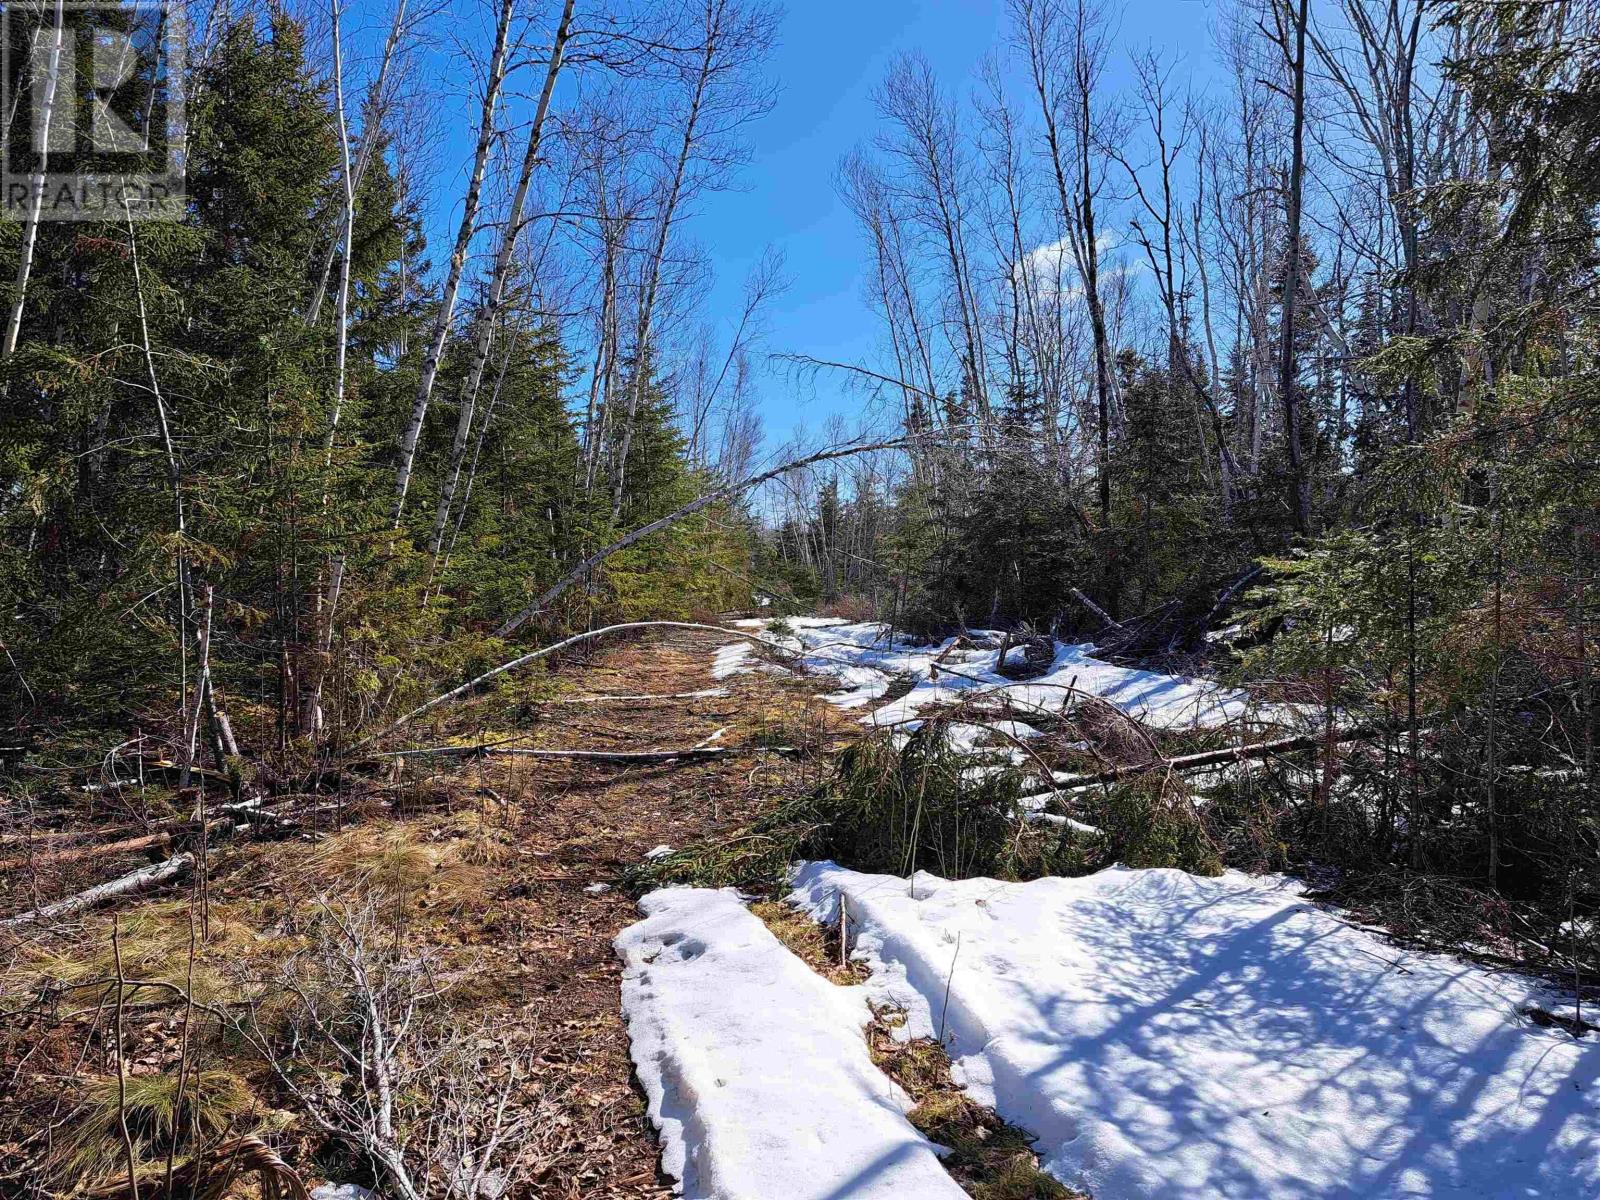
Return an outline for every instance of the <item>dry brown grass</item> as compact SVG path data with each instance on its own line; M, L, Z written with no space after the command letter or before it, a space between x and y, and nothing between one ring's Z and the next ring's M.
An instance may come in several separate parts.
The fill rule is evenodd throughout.
M751 912L763 921L782 944L820 975L836 984L847 985L864 982L869 974L867 966L851 959L841 965L838 926L823 927L784 901L764 901L751 904Z
M734 695L641 706L585 706L579 715L532 704L538 720L518 730L524 746L613 748L692 745L719 729L737 754L703 763L643 768L516 760L461 764L412 764L364 790L367 800L288 840L217 847L210 859L211 935L196 946L196 993L223 1006L254 993L307 947L323 907L374 903L405 953L429 954L449 987L439 1001L441 1018L489 1022L493 1030L483 1061L515 1058L534 1064L538 1094L555 1109L538 1161L519 1174L512 1200L660 1200L672 1191L658 1173L658 1148L632 1080L610 939L637 915L622 889L588 893L591 882L613 883L654 844L686 845L725 834L782 796L806 790L820 766L760 745L774 727L825 730L828 737L853 736L852 721L816 701L816 684L763 674L724 681ZM0 1176L23 1186L38 1179L46 1143L80 1099L58 1081L114 1078L102 989L75 998L57 987L42 1005L38 985L52 979L67 987L110 975L109 918L94 917L78 928L43 936L16 956L23 988L0 982L22 1013L0 1024L0 1077L18 1081L0 1112ZM688 634L617 646L563 672L584 692L663 693L707 689L716 636ZM244 1048L196 1022L191 1047L204 1068L243 1078L263 1105L241 1111L228 1138L265 1128L272 1111L285 1113L276 1145L283 1158L314 1179L313 1160L329 1147ZM188 972L188 900L145 899L118 910L125 973L180 983ZM125 1058L140 1075L171 1076L180 1060L183 1007L174 991L137 994L125 1036Z
M1071 1191L1041 1169L1029 1135L1002 1120L993 1110L974 1103L950 1078L950 1061L944 1047L932 1039L896 1040L892 1014L881 1014L868 1030L873 1061L905 1090L915 1104L907 1118L925 1137L951 1150L942 1163L974 1200L1068 1200L1082 1195Z
M170 1152L179 1163L243 1124L259 1125L266 1112L244 1079L223 1068L131 1075L120 1086L115 1076L91 1079L77 1086L77 1101L65 1122L50 1160L50 1175L64 1189L94 1189L126 1172L126 1144L121 1130L124 1113L135 1158L152 1166L160 1166Z

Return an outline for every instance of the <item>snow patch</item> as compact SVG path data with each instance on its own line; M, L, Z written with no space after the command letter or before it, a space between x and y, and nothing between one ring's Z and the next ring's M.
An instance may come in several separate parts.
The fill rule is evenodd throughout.
M311 1200L374 1200L374 1194L371 1190L356 1184L335 1182L331 1181L310 1189Z
M721 680L737 674L747 673L750 668L749 660L755 649L752 643L741 641L720 648L715 652L711 672L713 679Z
M1003 634L975 630L965 641L977 638L993 645L956 644L956 638L935 644L913 643L900 636L891 639L889 626L882 623L847 623L831 618L789 618L785 635L771 632L771 622L756 619L736 622L742 627L761 630L765 639L802 654L801 667L838 680L842 688L824 698L844 709L863 708L886 695L897 676L916 679L909 693L876 708L863 721L878 726L901 726L927 705L959 702L979 694L1008 701L1014 710L1058 713L1074 691L1102 698L1148 725L1166 729L1212 728L1251 720L1261 724L1289 724L1297 714L1291 707L1259 703L1245 691L1204 680L1118 666L1093 657L1092 646L1056 643L1054 661L1041 677L1023 682L1012 681L995 670ZM712 673L716 676L731 648L719 649Z
M1173 870L1110 869L1082 879L1045 878L1028 883L867 875L823 863L799 868L792 898L819 920L835 921L841 894L848 907L857 957L871 965L874 997L907 1009L907 1036L946 1036L959 1078L975 1098L1039 1138L1037 1149L1051 1173L1101 1200L1170 1196L1199 1200L1263 1197L1321 1200L1443 1195L1591 1200L1600 1192L1600 1041L1536 1027L1518 1011L1539 1002L1539 985L1442 956L1407 952L1304 902L1292 881L1235 873L1209 880Z
M646 918L620 933L614 944L624 964L622 996L635 1066L663 1146L663 1166L689 1200L963 1200L965 1194L942 1168L935 1148L906 1121L910 1099L871 1063L863 1032L871 1016L863 989L829 984L787 950L730 890L675 888L648 893L639 904Z

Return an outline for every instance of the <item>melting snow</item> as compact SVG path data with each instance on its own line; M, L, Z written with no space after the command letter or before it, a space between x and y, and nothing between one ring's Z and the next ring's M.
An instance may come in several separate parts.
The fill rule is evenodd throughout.
M920 872L909 880L812 863L799 870L794 898L822 921L836 920L838 895L845 895L857 956L870 964L875 995L909 1011L909 1036L945 1034L960 1076L974 1096L1033 1134L1047 1169L1100 1200L1179 1195L1190 1200L1338 1200L1441 1195L1591 1200L1600 1192L1600 1041L1533 1026L1518 1011L1540 999L1536 984L1441 956L1406 952L1304 902L1289 881L1231 873L1211 880L1172 870L1110 869L1089 877L1011 884L982 878L952 883Z
M636 1068L663 1145L663 1165L689 1200L962 1200L966 1196L940 1165L936 1150L904 1119L911 1102L871 1061L862 1031L871 1016L862 987L837 987L817 975L783 946L732 890L686 889L652 891L639 904L647 918L622 932L614 944L624 963L622 994Z
M310 1190L311 1200L374 1200L375 1193L369 1189L356 1184L329 1181Z
M912 645L899 638L890 644L890 628L883 623L849 623L827 618L790 618L787 623L793 634L772 634L769 621L757 619L736 622L740 627L765 631L763 637L802 654L802 667L837 679L843 687L826 698L843 708L862 708L886 695L897 676L916 680L908 694L875 708L865 720L879 726L902 726L926 705L957 702L979 693L1008 701L1016 709L1057 713L1073 689L1105 699L1150 726L1170 729L1209 728L1251 720L1261 723L1285 723L1293 714L1285 708L1260 704L1244 691L1203 680L1119 666L1094 658L1091 646L1056 644L1055 660L1041 677L1024 682L1015 682L995 672L1001 635L993 633L994 647L954 646L954 638L935 645ZM732 655L733 646L719 649L712 673L719 678L742 671L747 654Z
M742 641L718 648L715 654L711 671L712 677L718 680L749 671L752 665L749 660L755 648L752 643Z

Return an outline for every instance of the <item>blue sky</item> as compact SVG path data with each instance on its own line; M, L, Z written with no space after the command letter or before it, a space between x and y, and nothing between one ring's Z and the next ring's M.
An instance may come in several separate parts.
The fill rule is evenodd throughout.
M706 310L723 326L737 316L743 278L769 243L784 249L791 286L771 308L769 350L847 361L870 361L878 344L877 320L862 299L863 246L852 218L835 193L832 175L842 154L873 136L879 124L870 95L897 53L917 49L929 60L944 85L963 97L971 91L975 68L985 53L1003 46L1006 23L1004 0L790 0L771 70L781 89L776 109L750 131L753 156L741 189L701 201L691 234L707 249L718 276ZM1217 8L1212 0L1132 0L1122 6L1110 84L1125 84L1124 54L1151 45L1180 53L1198 88L1212 69L1211 24ZM762 412L769 440L781 441L801 423L814 432L833 413L855 418L864 398L824 376L813 385L778 372L761 380Z
M853 219L835 193L834 176L841 157L879 132L879 118L871 94L898 53L916 49L930 62L943 86L964 101L971 94L979 61L990 51L1003 51L1007 30L1005 0L785 0L786 11L767 73L780 89L775 109L748 129L751 158L735 189L699 198L683 233L698 242L715 270L715 281L700 313L720 329L723 346L741 309L744 279L770 244L784 251L790 287L767 311L768 352L792 352L835 361L872 362L881 341L878 320L861 296L865 249ZM428 97L439 131L442 160L423 182L434 198L428 229L435 270L441 269L459 216L476 110L475 76L462 70L455 40L485 42L489 6L464 4L450 8L451 28L424 56L439 81ZM1116 36L1106 84L1113 90L1129 87L1128 55L1152 45L1181 57L1181 70L1199 91L1215 70L1211 31L1219 0L1125 0L1116 14ZM867 398L833 372L809 381L778 368L758 379L761 412L769 444L782 443L801 426L813 434L834 414L854 423ZM347 35L356 55L372 60L389 22L389 0L357 1L347 11ZM1017 79L1016 95L1025 96L1025 80Z

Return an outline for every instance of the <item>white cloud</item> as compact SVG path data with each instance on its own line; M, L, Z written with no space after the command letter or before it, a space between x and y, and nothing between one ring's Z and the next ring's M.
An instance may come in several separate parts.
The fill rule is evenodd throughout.
M1027 253L1017 269L1029 279L1035 294L1042 296L1053 294L1066 299L1075 298L1083 293L1083 284L1075 262L1069 238L1063 237L1040 245ZM1131 244L1130 240L1112 229L1098 234L1096 241L1100 261L1102 285L1111 277L1136 275L1148 266L1141 255L1132 254L1119 261L1107 261L1117 251Z

